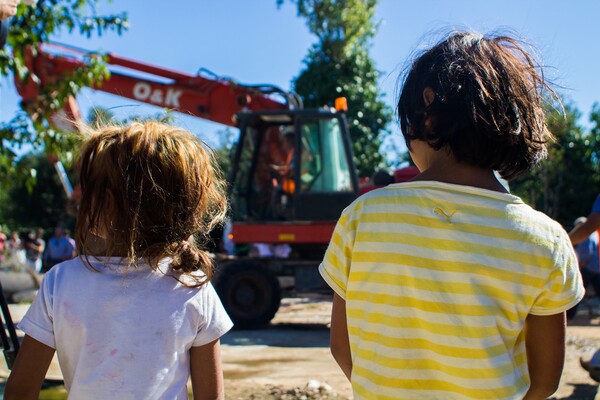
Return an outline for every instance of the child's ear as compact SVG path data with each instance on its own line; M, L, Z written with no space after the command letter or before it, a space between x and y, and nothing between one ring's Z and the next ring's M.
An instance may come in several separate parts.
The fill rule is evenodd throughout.
M434 90L430 87L426 87L423 91L423 99L425 107L428 107L435 99L435 95L436 97Z

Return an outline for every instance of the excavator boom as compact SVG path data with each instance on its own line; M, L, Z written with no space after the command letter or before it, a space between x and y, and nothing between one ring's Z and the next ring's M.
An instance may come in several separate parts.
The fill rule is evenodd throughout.
M201 69L196 76L167 69L136 61L110 53L103 54L88 52L63 45L45 44L38 48L27 50L27 59L26 64L33 76L24 81L17 77L15 81L18 92L26 103L35 102L42 88L61 79L68 78L70 73L89 64L88 60L93 57L103 57L110 71L110 78L92 86L92 88L134 100L194 116L229 126L236 126L235 114L244 111L253 111L293 109L299 106L296 97L272 85L243 85Z

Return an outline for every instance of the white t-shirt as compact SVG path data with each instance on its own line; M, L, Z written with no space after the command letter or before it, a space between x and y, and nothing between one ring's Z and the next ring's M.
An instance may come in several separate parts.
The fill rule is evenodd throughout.
M90 270L79 257L54 266L45 276L38 294L19 326L26 334L56 350L70 399L187 399L187 383L189 376L189 351L192 346L202 346L215 340L231 329L232 324L211 284L207 283L199 288L186 287L176 280L169 270L170 259L161 260L158 271L154 271L146 264L136 268L130 267L125 275L121 258L88 258L96 271Z

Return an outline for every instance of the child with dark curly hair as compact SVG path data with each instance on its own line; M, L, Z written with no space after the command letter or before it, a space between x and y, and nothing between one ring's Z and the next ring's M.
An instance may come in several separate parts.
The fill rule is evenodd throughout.
M584 293L575 255L566 232L558 223L523 203L521 199L509 193L496 177L495 170L507 180L526 172L546 155L546 143L553 139L544 122L544 95L551 92L535 60L515 39L505 36L485 36L469 32L455 32L422 54L410 65L397 103L400 123L407 146L420 174L410 182L395 184L363 195L343 211L319 271L335 292L331 325L331 352L352 383L355 399L545 399L557 389L564 362L565 340L565 311L578 303Z
M38 295L19 326L26 334L6 386L5 399L37 399L46 372L56 350L70 399L188 399L187 382L191 375L194 399L223 399L223 379L220 361L219 338L231 328L232 324L210 282L213 264L209 254L197 245L194 236L206 235L223 220L227 210L225 187L211 153L200 140L187 131L158 123L135 123L129 126L109 126L94 132L85 140L81 149L79 170L82 195L77 218L76 237L81 256L58 264L45 275Z

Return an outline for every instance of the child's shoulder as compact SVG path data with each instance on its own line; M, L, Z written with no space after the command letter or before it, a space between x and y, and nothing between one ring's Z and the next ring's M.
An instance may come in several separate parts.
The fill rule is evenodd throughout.
M406 203L412 204L418 198L424 201L428 199L433 200L462 202L465 198L477 199L498 199L502 201L515 201L520 202L519 198L515 196L478 188L436 181L409 181L400 183L396 183L367 192L356 199L350 206L358 208L370 205L392 203L395 205Z
M86 270L85 266L80 257L75 257L75 258L61 262L53 266L50 270L43 274L43 280L47 285L54 286L58 285L72 279L77 279L80 274Z
M533 234L555 239L556 240L570 243L570 240L566 231L560 223L541 211L536 210L527 204L524 204L515 211L516 217L512 219L516 220L523 231L527 231Z
M372 190L361 195L357 198L344 209L342 213L342 217L354 214L359 214L368 209L384 207L392 205L396 207L406 201L410 202L410 199L419 195L418 191L421 190L416 187L415 182L404 182L392 184Z
M359 196L355 201L355 203L367 202L373 199L383 198L391 196L406 194L418 187L417 181L406 181L408 182L397 183L393 183L386 186L377 188L369 191Z

